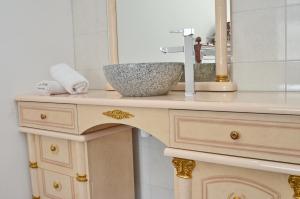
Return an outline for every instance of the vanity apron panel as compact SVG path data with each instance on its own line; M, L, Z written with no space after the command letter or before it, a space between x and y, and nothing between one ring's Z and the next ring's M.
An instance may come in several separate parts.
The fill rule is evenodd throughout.
M295 163L300 163L300 117L291 115L280 115L258 114L242 113L220 112L171 110L170 113L170 141L171 147L185 149L223 154L262 159L286 162Z
M76 134L78 133L77 122L77 114L76 105L70 104L62 104L48 103L26 102L19 102L19 116L20 126L37 128L41 129L57 131L68 133Z
M105 124L123 124L142 129L151 134L169 147L169 118L168 109L143 108L121 107L103 106L81 105L77 105L78 114L78 118L79 132L83 133L89 129L98 125Z

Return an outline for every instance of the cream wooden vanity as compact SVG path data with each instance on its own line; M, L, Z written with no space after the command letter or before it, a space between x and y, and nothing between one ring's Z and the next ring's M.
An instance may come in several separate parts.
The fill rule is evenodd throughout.
M134 199L134 193L132 142L131 131L133 127L144 129L166 145L165 155L173 157L174 172L176 176L175 181L175 197L179 199L300 199L300 93L199 93L192 99L185 99L183 92L173 92L166 96L143 98L123 98L115 92L99 91L91 91L88 95L73 96L63 95L54 97L25 95L17 97L19 108L20 131L27 134L33 198L52 199L96 199L100 198L115 199Z

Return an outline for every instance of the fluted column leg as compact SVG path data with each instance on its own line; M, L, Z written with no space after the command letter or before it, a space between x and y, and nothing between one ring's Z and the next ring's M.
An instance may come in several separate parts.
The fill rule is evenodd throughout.
M294 199L300 199L300 176L296 176L293 175L289 176L289 177L288 181L291 187L294 191Z
M85 153L86 155L86 143L82 142L76 142L75 145L76 156L77 156L76 160L76 164L77 170L75 186L76 188L76 194L78 199L89 199L90 197L90 195L88 187L88 179L86 165L87 159Z
M196 164L194 160L191 160L179 158L174 157L172 161L173 165L174 166L176 170L176 174L178 183L178 199L192 199L192 174L194 167L195 169Z
M40 199L40 196L38 182L38 165L35 150L35 136L31 134L27 134L27 139L28 151L29 161L30 175L31 179L32 195L32 199Z

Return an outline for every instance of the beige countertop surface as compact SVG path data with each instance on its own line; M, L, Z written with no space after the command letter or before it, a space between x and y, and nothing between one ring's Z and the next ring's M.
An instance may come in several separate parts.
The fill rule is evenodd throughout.
M188 98L184 96L184 92L171 92L167 95L163 96L147 97L122 97L118 92L114 91L90 90L88 94L72 95L39 96L32 94L26 94L15 97L17 101L43 102L54 103L82 104L83 105L95 105L125 107L161 108L168 109L200 110L213 111L245 112L254 113L281 114L285 114L300 115L300 92L197 92L195 96Z

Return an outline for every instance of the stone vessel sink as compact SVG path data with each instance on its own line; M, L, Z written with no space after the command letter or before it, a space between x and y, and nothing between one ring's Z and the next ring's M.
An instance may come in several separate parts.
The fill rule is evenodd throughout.
M164 95L168 93L172 86L176 85L180 79L183 73L184 67L184 63L170 62L162 62L160 63L141 63L121 64L107 65L103 67L104 73L108 81L112 87L124 96L132 96L136 97L151 96Z

